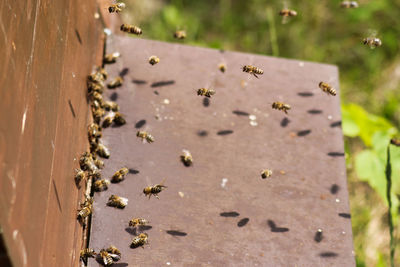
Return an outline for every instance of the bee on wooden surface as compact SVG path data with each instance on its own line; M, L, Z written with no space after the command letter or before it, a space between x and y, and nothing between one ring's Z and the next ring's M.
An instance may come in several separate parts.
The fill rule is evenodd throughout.
M118 125L122 125L126 124L126 121L122 114L120 112L116 112L114 118L114 123Z
M121 256L121 253L119 249L112 245L110 247L106 249L107 252L113 254L120 256Z
M182 152L181 159L185 166L190 166L193 162L193 158L190 152L191 151L189 151L185 149L183 149Z
M204 96L209 98L216 93L216 91L212 89L202 88L201 88L197 90L197 95Z
M100 257L102 261L105 266L109 266L113 264L115 262L119 260L120 260L120 256L116 254L110 253L103 249L99 251L99 257Z
M82 249L80 252L80 257L82 260L86 260L89 256L90 257L94 258L97 254L94 250L90 248L85 248L87 249Z
M97 147L96 151L99 156L105 158L109 158L110 156L110 152L109 150L104 144L100 143L97 146Z
M116 182L114 183L120 182L124 179L126 175L129 171L128 168L124 167L124 168L119 169L121 170L116 171L112 177L112 182Z
M129 225L130 226L132 227L141 226L147 225L149 223L146 219L140 218L134 218L130 220Z
M101 93L95 91L90 94L92 95L90 95L93 101L98 101L100 104L100 106L103 102L103 97Z
M75 182L78 186L82 180L87 178L87 176L86 172L80 169L75 169L76 173L75 178Z
M257 75L261 75L265 72L263 70L257 67L250 65L244 65L242 68L243 72L245 72L253 75L257 78L260 78L256 75L259 74Z
M117 59L118 58L120 57L120 53L118 52L113 52L115 53L106 54L103 59L103 63L108 64L115 63Z
M179 39L185 39L187 35L186 36L186 31L182 30L179 30L174 33L174 38Z
M274 109L281 110L285 112L287 115L287 111L291 109L291 106L287 104L280 102L275 102L272 104L272 108Z
M327 83L321 81L319 84L320 89L329 95L333 95L334 96L336 95L336 91L332 86Z
M140 246L144 246L147 242L148 244L148 234L144 233L143 233L139 234L140 235L134 237L132 241L131 246L132 248L136 248Z
M117 13L122 12L122 8L123 10L126 6L125 3L121 2L119 3L113 4L108 7L108 9L109 13L113 13L115 12Z
M153 141L155 140L154 137L152 135L145 131L138 131L137 133L137 137L142 138L142 141L145 140L149 143L155 142Z
M382 41L379 38L375 37L368 37L363 39L363 43L364 45L368 45L371 49L373 49L382 45Z
M87 198L86 198L84 203L82 204L80 204L80 209L78 209L78 214L77 216L78 220L82 221L92 213L92 210L93 198L89 197Z
M120 76L117 77L113 80L107 84L107 87L110 89L114 89L118 87L122 86L123 82L123 78Z
M113 112L119 111L119 106L116 102L110 101L106 101L104 102L102 107L107 111L115 111Z
M103 71L96 71L90 74L87 78L89 82L96 83L100 84L101 83L106 79L104 78L108 75L106 74L105 70ZM104 75L105 73L106 75Z
M98 109L93 111L92 112L93 119L96 124L100 123L101 119L105 114L105 111L102 109Z
M113 122L115 118L115 113L113 112L109 112L104 118L103 122L102 123L102 127L105 128L109 127Z
M103 161L99 159L95 158L97 159L94 159L94 163L98 169L103 169L105 165Z
M126 198L115 195L111 195L107 203L108 206L116 207L121 209L125 208L128 203L128 199Z
M268 178L272 175L272 170L268 169L266 169L261 172L261 176L263 179Z
M164 186L162 181L160 184L157 184L153 186L145 187L143 190L143 194L144 192L145 196L149 196L149 200L152 195L153 195L158 199L159 199L158 194L165 188L167 188L167 186Z
M342 1L340 4L341 7L344 8L358 8L359 5L358 4L356 1Z
M88 125L88 136L91 137L96 138L100 138L102 135L101 129L98 124L94 123L92 123Z
M104 84L103 82L99 83L89 82L87 84L88 89L88 93L91 94L94 92L97 92L101 94L104 92Z
M103 76L103 80L106 80L108 76L108 74L106 70L104 68L100 67L98 69L98 73L99 73Z
M89 176L95 180L101 179L101 174L100 170L96 169L98 170L91 171L89 172Z
M218 65L218 69L223 73L226 71L227 67L225 63L221 63Z
M391 144L396 146L400 146L400 139L398 138L392 138L390 141Z
M80 161L79 161L81 169L83 170L94 171L98 169L96 165L94 164L93 159L90 153L86 152L84 152L80 158Z
M94 182L93 187L95 191L99 192L104 191L108 189L108 186L110 183L111 182L105 179L100 179L102 180L98 180Z
M120 28L121 31L126 32L133 34L140 35L142 34L142 30L138 27L133 25L126 24L122 24Z
M160 62L160 60L156 55L155 57L154 55L149 58L149 63L152 65L154 65Z

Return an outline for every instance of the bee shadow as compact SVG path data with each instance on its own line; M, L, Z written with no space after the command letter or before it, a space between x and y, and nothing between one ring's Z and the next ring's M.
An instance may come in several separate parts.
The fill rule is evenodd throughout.
M116 101L118 98L118 93L117 92L113 92L110 96L110 100L112 101Z
M140 171L132 168L129 168L128 171L128 173L133 174L138 174L139 172Z
M314 241L318 243L320 243L323 239L323 233L321 231L317 231L314 236Z
M250 114L244 111L239 110L236 110L232 111L232 113L238 116L249 116Z
M339 192L340 188L340 186L336 184L332 184L331 189L330 187L330 192L331 194L335 194Z
M115 263L111 266L116 267L124 267L129 266L128 263Z
M244 218L240 220L237 224L238 227L242 227L246 225L249 221L249 218Z
M182 237L187 235L187 233L181 231L173 230L167 230L166 233L173 236L180 236Z
M338 213L339 216L345 218L350 219L351 218L351 214L347 213Z
M279 227L277 227L274 221L270 220L267 221L269 227L270 227L271 232L281 233L286 232L290 231L289 230L289 228Z
M344 153L340 152L331 152L327 153L328 156L333 157L341 157L345 155Z
M125 230L127 232L130 234L135 236L144 231L145 231L149 230L153 228L151 225L140 225L136 227L126 227Z
M76 28L75 31L75 33L79 43L82 45L82 40L79 32Z
M337 257L338 255L338 254L334 252L329 251L327 252L323 252L319 254L319 256L324 258Z
M225 217L238 217L240 214L238 212L232 211L230 212L224 212L220 213L220 216Z
M147 84L147 81L144 80L134 79L133 78L132 83L139 85Z
M221 135L222 136L231 134L235 131L231 130L220 130L222 131L218 131L217 134L217 135Z
M301 130L303 131L298 131L297 134L297 136L302 137L307 135L311 133L311 130Z
M76 117L76 116L72 103L70 99L68 99L69 106L72 114L75 119Z
M209 133L205 130L199 130L197 133L198 136L202 137L206 137L208 134Z
M210 99L208 98L203 98L203 102L202 102L204 107L209 107L210 105Z
M146 124L146 120L142 119L143 120L139 120L135 125L135 128L138 129L142 127Z
M334 128L335 127L341 127L342 123L342 121L337 121L332 123L331 122L330 127Z
M128 74L129 70L129 68L123 68L121 72L119 74L123 79L124 77L125 76Z
M281 128L282 127L286 127L290 122L290 121L286 116L285 119L284 117L280 123Z
M310 92L299 92L298 95L302 97L310 97L314 95L314 93Z
M310 109L312 110L308 110L307 113L315 115L318 114L322 114L323 112L323 110L315 109Z
M152 88L157 87L159 87L171 85L175 84L175 81L173 80L169 80L167 81L161 81L152 83L151 86Z

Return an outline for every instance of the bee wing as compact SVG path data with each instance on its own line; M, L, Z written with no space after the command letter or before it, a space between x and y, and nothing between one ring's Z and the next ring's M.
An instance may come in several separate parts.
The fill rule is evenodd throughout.
M282 19L282 24L287 24L289 21L289 17L287 16L283 16Z
M160 185L166 188L167 187L163 185L166 180L166 178L163 178L163 179L159 185Z
M375 29L368 29L368 36L371 37L376 37L378 33L379 32Z
M115 262L116 261L120 260L120 256L116 254L109 254L112 258Z

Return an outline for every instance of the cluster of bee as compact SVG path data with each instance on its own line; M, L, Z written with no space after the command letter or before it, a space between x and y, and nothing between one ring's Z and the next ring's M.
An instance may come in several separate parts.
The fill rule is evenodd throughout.
M81 260L83 260L86 264L87 258L91 257L92 258L98 257L100 262L102 262L105 266L109 266L116 262L120 260L121 256L121 253L119 249L112 245L109 248L105 249L101 249L99 253L97 253L93 250L94 249L88 248L81 250L80 255Z

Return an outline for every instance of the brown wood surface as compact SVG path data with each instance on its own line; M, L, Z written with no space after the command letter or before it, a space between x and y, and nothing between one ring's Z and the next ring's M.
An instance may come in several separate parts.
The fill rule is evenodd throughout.
M103 47L103 32L101 20L94 17L99 10L95 1L27 0L28 1L4 0L0 3L0 56L2 60L0 67L0 154L0 223L3 230L5 243L14 266L77 266L82 239L82 228L76 220L76 210L84 188L78 190L73 182L74 169L79 166L76 159L87 147L86 127L89 120L88 104L86 98L86 76L96 64L100 64Z
M104 178L110 178L116 170L126 166L130 171L125 180L117 184L111 184L106 192L95 193L94 211L90 245L96 252L113 244L121 250L123 256L117 266L295 266L299 267L320 266L355 266L348 198L340 106L338 71L336 66L233 52L215 50L127 37L114 36L108 41L107 52L119 51L122 56L115 64L107 65L110 79L122 73L125 80L123 87L105 92L105 97L117 101L128 123L121 127L110 127L103 130L103 141L111 151L111 158L105 161ZM167 188L159 194L160 199L147 199L142 192L144 187L161 182L164 177ZM106 206L107 200L112 193L130 199L127 207L122 210ZM149 234L149 245L142 249L129 247L133 236L142 231ZM129 228L128 223L132 217L141 217L150 221L151 227L142 230ZM241 71L242 64L252 64L265 70L259 79ZM202 86L217 90L208 106L203 97L197 96L196 90ZM156 138L153 144L142 143L135 135L138 129L148 131ZM179 159L182 149L190 150L194 158L193 167L185 167ZM339 91L337 96L328 96L318 86L320 81L327 81ZM285 102L293 106L287 115L270 107L273 101ZM274 172L271 178L263 180L259 174L263 168L271 168ZM147 60L150 55L158 55L160 63L152 67ZM227 64L227 73L221 73L217 67L222 62ZM249 115L255 115L257 125L252 127ZM89 266L99 266L98 262L91 258ZM317 232L322 228L322 236Z

